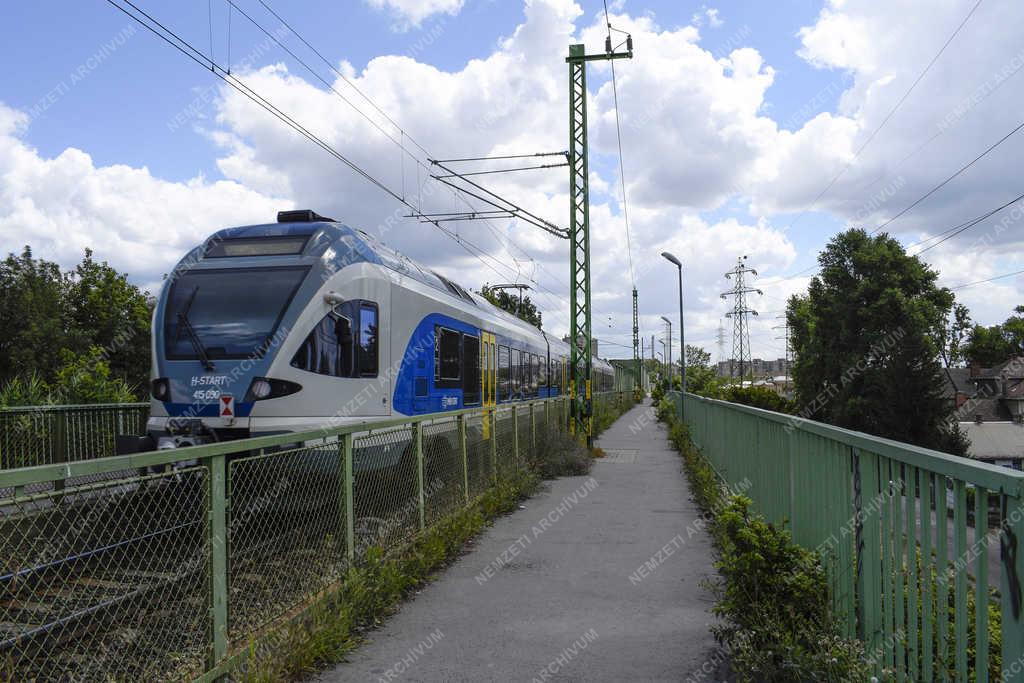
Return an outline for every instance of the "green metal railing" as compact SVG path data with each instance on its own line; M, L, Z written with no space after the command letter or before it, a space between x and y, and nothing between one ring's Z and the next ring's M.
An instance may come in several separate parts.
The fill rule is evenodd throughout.
M127 403L120 404L62 405L0 408L0 470L105 457L115 455L114 437L118 434L144 434L149 410L149 403Z
M0 491L14 492L0 502L0 680L158 680L190 678L213 680L237 664L267 630L307 608L322 591L339 585L348 567L360 561L371 546L390 552L405 546L432 523L472 502L492 484L522 468L533 451L555 441L552 434L565 431L568 420L567 398L555 398L486 410L476 409L149 453L73 461L0 471ZM626 407L627 394L595 395L595 401Z
M796 543L819 553L830 581L834 615L845 635L860 637L879 676L901 681L955 680L959 681L1024 680L1024 620L1021 581L1024 571L1024 473L786 415L686 394L683 414L693 440L728 485L745 489L756 509L772 522L788 524ZM678 407L681 394L672 392Z

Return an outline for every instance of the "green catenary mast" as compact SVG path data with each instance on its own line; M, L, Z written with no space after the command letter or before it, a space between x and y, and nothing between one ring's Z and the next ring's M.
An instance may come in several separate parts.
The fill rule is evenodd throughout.
M567 60L569 67L570 124L569 137L570 200L570 257L571 261L570 306L570 396L571 400L570 433L585 436L588 448L593 446L592 421L592 361L591 294L588 167L586 105L586 62L632 57L632 40L627 38L627 51L613 52L609 39L604 53L587 55L583 44L570 45Z

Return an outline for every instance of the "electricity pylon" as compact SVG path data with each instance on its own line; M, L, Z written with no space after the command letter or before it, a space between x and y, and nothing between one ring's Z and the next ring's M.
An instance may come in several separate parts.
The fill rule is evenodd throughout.
M632 39L628 38L626 52L614 52L609 38L603 53L587 55L583 44L570 45L567 60L569 67L570 120L569 139L570 198L570 257L571 261L570 304L570 338L571 342L570 379L570 397L571 401L570 434L585 435L588 448L593 446L591 291L588 178L586 62L627 58L632 58Z
M750 348L748 315L758 316L757 311L748 307L746 301L746 295L753 292L763 296L762 290L746 286L745 279L747 274L757 275L757 271L746 266L745 262L748 257L745 255L738 258L737 265L730 271L724 274L727 279L734 279L734 288L721 294L721 299L726 299L730 296L735 297L733 310L726 314L726 317L732 318L734 323L733 340L733 360L739 362L739 374L741 385L745 374L746 368L751 365L751 352Z
M775 326L771 329L776 330L783 329L783 336L774 338L778 340L784 340L785 346L785 359L787 366L791 362L790 345L790 328L788 324L788 319L785 313L776 317L777 320L782 320L784 324Z
M718 351L718 361L725 361L725 330L720 317L716 336L716 340Z

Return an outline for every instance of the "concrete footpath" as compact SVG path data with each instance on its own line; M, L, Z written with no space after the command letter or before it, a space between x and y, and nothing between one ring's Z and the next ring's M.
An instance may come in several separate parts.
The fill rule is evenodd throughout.
M555 479L544 492L524 502L524 509L498 520L472 544L469 551L407 603L342 664L317 676L316 681L717 681L720 658L709 629L711 598L699 583L713 571L710 540L697 521L699 514L681 470L680 456L669 448L663 426L656 422L648 406L637 406L617 421L597 442L609 455L597 461L590 476Z

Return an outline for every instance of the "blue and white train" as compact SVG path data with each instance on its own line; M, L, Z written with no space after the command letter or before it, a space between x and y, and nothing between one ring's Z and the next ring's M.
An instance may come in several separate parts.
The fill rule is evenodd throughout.
M257 436L285 433L555 396L567 391L568 345L493 305L454 282L388 248L364 232L306 210L279 212L278 223L222 229L186 255L166 280L153 315L151 409L146 436L124 450L164 449ZM611 390L614 376L610 364L594 359L594 391Z

